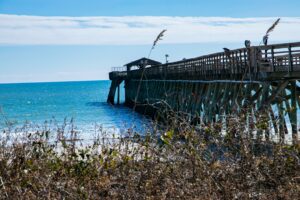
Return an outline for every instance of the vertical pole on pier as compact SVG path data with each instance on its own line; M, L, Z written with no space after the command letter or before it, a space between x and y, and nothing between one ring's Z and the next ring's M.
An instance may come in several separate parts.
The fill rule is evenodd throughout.
M272 67L272 72L275 72L275 64L274 51L274 47L273 45L271 49L271 53Z
M290 44L288 48L289 54L289 72L292 72L293 70L293 60L291 46Z
M117 102L118 106L120 103L120 85L119 83L117 90L118 88L118 93Z

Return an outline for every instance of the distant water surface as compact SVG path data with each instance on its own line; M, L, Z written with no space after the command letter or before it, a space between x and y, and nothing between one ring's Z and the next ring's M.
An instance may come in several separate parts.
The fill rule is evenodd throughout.
M53 124L62 125L65 119L68 123L73 118L77 130L81 132L83 136L89 138L96 128L102 127L117 130L125 133L127 129L133 128L137 131L144 132L148 129L149 120L142 116L123 106L118 106L114 107L106 103L107 95L109 91L110 81L89 81L85 82L64 82L42 83L7 84L0 84L0 104L2 111L0 115L0 129L7 128L6 121L13 122L14 128L24 126L24 124L31 126L42 126L45 124ZM120 93L124 95L124 90Z

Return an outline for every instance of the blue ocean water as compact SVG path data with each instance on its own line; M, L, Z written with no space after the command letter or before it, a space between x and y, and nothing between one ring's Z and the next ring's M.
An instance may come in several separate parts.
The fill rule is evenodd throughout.
M84 134L89 134L94 132L97 127L112 128L123 132L130 128L134 128L141 132L146 131L149 120L142 116L123 106L112 106L106 103L110 85L110 81L88 81L84 82L64 82L42 83L3 84L0 84L0 105L1 109L0 118L0 130L7 126L7 121L12 122L14 127L21 127L25 124L33 126L42 126L46 123L50 123L59 125L63 124L64 120L69 121L73 119L77 130ZM122 97L121 100L124 101L124 90L121 90Z

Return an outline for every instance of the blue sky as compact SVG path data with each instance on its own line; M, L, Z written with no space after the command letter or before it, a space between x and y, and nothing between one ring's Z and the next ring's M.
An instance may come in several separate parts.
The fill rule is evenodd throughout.
M282 22L271 35L270 42L283 42L300 40L300 21L299 14L300 1L292 0L283 1L275 0L225 0L214 1L188 0L177 1L173 0L153 0L149 1L135 0L112 0L106 1L96 0L0 0L0 83L15 82L35 82L108 79L107 75L111 67L120 65L148 54L152 42L161 29L168 28L164 40L158 45L151 57L160 61L164 61L164 55L169 53L171 61L219 51L224 47L235 48L242 46L244 39L250 39L255 44L259 44L262 35L277 17L282 17Z
M254 17L272 17L280 15L281 16L299 16L299 11L300 1L296 0L214 0L134 0L1 0L0 5L1 13L12 14L38 15L57 16L114 16L135 15L144 16L142 15L161 16L209 16Z

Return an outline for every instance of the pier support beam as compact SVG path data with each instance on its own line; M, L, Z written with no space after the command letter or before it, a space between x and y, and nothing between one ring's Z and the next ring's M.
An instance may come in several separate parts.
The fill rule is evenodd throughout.
M114 102L116 90L118 90L118 94L117 101L118 105L120 102L120 84L122 83L123 79L114 79L116 80L112 80L109 93L108 97L107 102L113 105L114 105Z
M156 111L154 112L150 109L152 114L159 112L168 111L185 117L189 120L200 118L206 123L211 124L215 122L225 122L228 116L234 116L245 115L245 130L248 130L250 138L256 138L271 140L274 134L278 135L279 141L283 144L287 138L286 134L291 134L294 143L298 142L298 130L297 119L298 121L297 111L299 107L299 95L300 89L296 80L262 81L247 81L243 82L233 81L197 81L187 80L183 81L177 80L130 80L126 79L125 84L126 102L143 106L145 107L140 113L147 113L145 104L146 105L155 107ZM140 91L137 99L137 92L140 85ZM118 99L119 97L119 87L117 84L118 90ZM256 127L258 131L254 131ZM257 127L259 125L265 125Z
M117 96L118 94L117 99L117 103L119 106L120 102L120 83L117 88L118 92L118 93Z
M294 144L298 142L298 135L297 118L297 92L296 81L292 81L291 84L291 105L290 112L291 112L290 116L290 120L292 128L292 136L293 142Z

